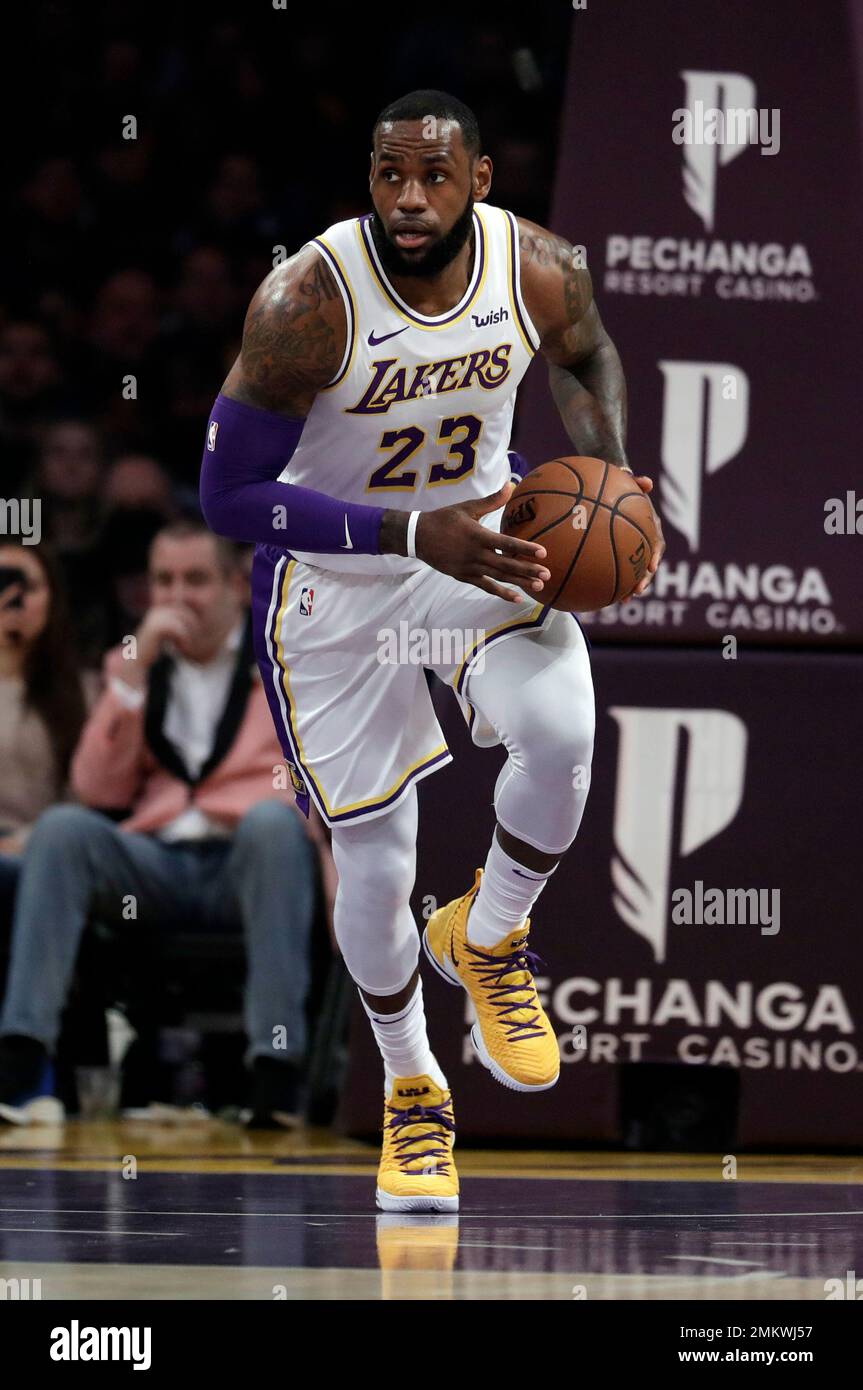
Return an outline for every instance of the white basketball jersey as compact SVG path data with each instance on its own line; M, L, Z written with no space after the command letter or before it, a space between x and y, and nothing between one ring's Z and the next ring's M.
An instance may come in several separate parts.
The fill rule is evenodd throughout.
M494 493L509 479L508 448L517 386L539 345L539 336L526 311L520 292L518 230L513 215L483 202L474 206L475 255L469 285L461 301L448 312L432 317L416 313L393 289L380 262L370 229L370 215L339 222L311 241L332 269L345 303L348 331L344 357L336 377L316 396L297 448L279 481L309 487L344 501L401 510L430 510ZM372 574L410 573L423 563L402 555L354 555L348 534L339 553L290 552L299 560L322 568Z

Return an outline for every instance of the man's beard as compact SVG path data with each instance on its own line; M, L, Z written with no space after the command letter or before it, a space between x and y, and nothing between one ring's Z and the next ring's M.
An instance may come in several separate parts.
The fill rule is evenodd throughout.
M421 260L414 262L408 260L397 245L391 240L376 209L372 211L370 224L374 242L384 268L390 275L421 278L431 278L437 275L454 260L466 243L473 227L473 197L469 195L465 208L448 233L430 247Z

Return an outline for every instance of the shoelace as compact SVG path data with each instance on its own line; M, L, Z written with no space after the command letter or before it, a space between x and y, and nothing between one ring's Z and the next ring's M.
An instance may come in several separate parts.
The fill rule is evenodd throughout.
M399 1135L398 1131L406 1126L437 1125L445 1130L454 1132L455 1127L453 1114L448 1101L436 1106L425 1106L417 1104L407 1109L401 1109L387 1104L387 1109L394 1115L388 1126L396 1136L394 1140L397 1161L404 1172L416 1173L417 1169L408 1169L405 1164L434 1158L436 1170L447 1175L450 1157L448 1148L430 1148L421 1152L408 1152L411 1145L420 1142L432 1142L433 1134L426 1132ZM440 1137L435 1141L440 1144Z
M471 962L471 968L486 991L490 1002L497 1011L499 1023L508 1030L506 1042L514 1042L545 1035L545 1029L532 1017L539 1014L538 1006L528 1001L517 1001L510 998L513 994L533 990L532 981L524 980L503 984L504 978L512 973L533 974L537 965L546 963L538 954L527 948L513 950L505 956L494 956L481 951L466 941L465 945L475 960ZM507 1019L505 1015L523 1009L529 1017L520 1019Z

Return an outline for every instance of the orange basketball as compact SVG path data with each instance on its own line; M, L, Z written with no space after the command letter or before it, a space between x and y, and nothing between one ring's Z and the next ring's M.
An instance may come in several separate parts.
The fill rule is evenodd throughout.
M543 544L548 554L542 563L551 571L551 578L536 596L538 601L564 611L593 611L628 597L646 572L658 541L651 504L629 472L595 458L574 456L554 459L537 467L522 479L506 506L500 530L504 534Z

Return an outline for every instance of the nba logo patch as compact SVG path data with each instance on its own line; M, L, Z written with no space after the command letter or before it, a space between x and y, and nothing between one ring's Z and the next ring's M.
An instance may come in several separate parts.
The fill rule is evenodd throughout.
M286 765L288 769L294 791L299 795L305 794L307 790L306 785L303 779L300 775L295 764L287 760Z
M209 424L207 439L207 450L211 452L215 451L216 442L216 438L219 426L219 422L213 421Z
M299 605L299 611L300 615L307 616L311 615L314 598L314 588L307 587L303 587L301 591Z

